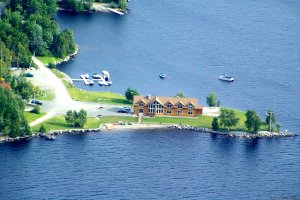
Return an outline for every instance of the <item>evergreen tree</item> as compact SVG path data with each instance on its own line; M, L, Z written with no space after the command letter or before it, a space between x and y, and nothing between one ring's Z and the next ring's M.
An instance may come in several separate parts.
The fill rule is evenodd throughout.
M215 131L219 130L219 126L218 119L217 117L214 117L212 123L212 129Z

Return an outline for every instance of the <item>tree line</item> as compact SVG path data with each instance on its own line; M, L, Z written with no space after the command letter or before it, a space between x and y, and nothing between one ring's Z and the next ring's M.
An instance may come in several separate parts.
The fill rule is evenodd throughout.
M9 0L6 4L1 16L0 25L0 53L2 52L1 64L7 68L11 66L26 68L30 66L32 53L38 56L54 56L63 58L75 51L76 47L73 38L73 32L69 29L61 31L58 25L54 19L57 7L56 0Z
M116 8L125 9L127 6L127 0L59 0L58 3L59 7L65 9L75 12L77 12L88 11L92 9L92 6L94 2L109 3L110 3L111 7Z

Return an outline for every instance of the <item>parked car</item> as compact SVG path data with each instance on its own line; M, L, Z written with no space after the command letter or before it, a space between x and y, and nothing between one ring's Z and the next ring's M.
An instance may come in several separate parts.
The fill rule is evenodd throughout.
M130 110L126 109L120 109L119 108L118 113L130 113Z
M35 76L31 73L26 73L25 76L28 77L33 77Z
M34 99L32 101L31 99L31 104L42 105L42 102L38 100Z
M127 110L131 110L131 107L127 106L123 106L123 107L118 108L120 109Z

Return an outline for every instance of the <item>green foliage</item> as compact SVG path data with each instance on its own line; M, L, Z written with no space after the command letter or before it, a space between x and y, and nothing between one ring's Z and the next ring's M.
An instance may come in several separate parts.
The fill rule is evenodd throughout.
M39 130L40 133L46 133L47 131L46 127L42 124L42 125Z
M140 95L139 94L136 90L132 89L131 89L129 86L125 92L125 96L127 100L132 101L134 96L136 95Z
M247 110L246 115L245 113L246 119L245 124L248 130L252 130L255 133L257 133L260 128L261 124L262 124L261 120L257 114L254 110Z
M82 109L78 112L74 110L74 111L71 110L67 111L65 118L66 122L72 126L73 127L83 127L84 125L87 121L87 112L84 110Z
M17 0L7 1L6 7L3 11L0 22L0 47L3 52L4 59L1 59L1 64L7 67L12 66L26 68L30 67L32 53L39 56L48 56L59 55L61 58L75 51L75 45L73 39L73 34L68 30L61 32L57 24L53 18L56 12L56 0L25 0L21 1Z
M30 111L31 113L40 114L41 110L40 106L39 105L35 105L33 109Z
M208 106L210 107L214 107L218 106L219 108L220 104L220 100L217 100L217 97L215 93L211 93L207 96L206 101Z
M119 7L122 9L125 9L127 6L127 0L118 0Z
M281 130L281 124L277 122L275 124L275 131L279 133Z
M240 118L237 118L234 111L230 109L224 108L222 108L221 111L221 113L219 117L220 121L220 125L224 126L225 128L227 127L229 132L229 128L236 125L238 123L239 119Z
M218 119L217 117L214 117L212 123L212 129L215 131L219 130L219 126Z
M24 104L21 99L17 97L10 91L1 87L0 88L0 132L2 132L7 135L11 137L15 137L19 136L30 135L31 133L30 127L25 119L23 111L24 109Z
M52 63L49 63L48 67L51 69L55 69L56 67L56 65Z
M183 92L182 91L178 91L175 97L184 98L185 98L185 96Z
M21 98L28 100L33 95L34 91L34 86L30 83L32 82L27 81L23 74L19 75L21 76L15 76L11 77L7 80L11 86L15 94L17 94L21 96Z
M81 12L86 10L90 10L92 6L93 0L62 0L58 2L58 3L60 7L71 11L77 12Z

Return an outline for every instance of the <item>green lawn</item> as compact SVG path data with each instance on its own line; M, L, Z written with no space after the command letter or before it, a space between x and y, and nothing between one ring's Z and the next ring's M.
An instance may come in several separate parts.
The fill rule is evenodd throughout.
M46 65L49 65L47 64L52 63L62 61L62 59L61 58L53 57L41 56L43 57L37 57L38 59Z
M43 90L39 91L39 92L35 94L35 98L41 100L50 101L54 99L55 98L55 94L53 90Z
M211 128L213 117L205 116L199 116L194 118L176 117L157 117L143 118L143 122L148 123L171 124L177 124L188 125L198 127L207 128ZM239 120L238 124L235 126L230 128L231 131L248 131L245 125L245 119L246 121L245 112L238 110L234 110L235 113ZM268 125L264 124L263 124L260 129L261 130L267 130ZM221 130L227 131L227 127L226 129L222 127L221 126Z
M56 69L50 69L58 78L62 79L67 77L65 74L60 71Z
M53 118L52 118L41 124L35 126L31 128L34 132L38 132L42 124L46 127L47 130L58 130L75 129L81 129L79 128L75 128L71 127L67 122L66 124L65 118L62 116L57 116ZM94 128L98 128L100 124L99 120L95 118L88 118L86 123L83 128L85 129Z
M45 115L47 113L40 112L42 113L38 114L28 112L24 112L25 117L28 123L30 123L41 117Z
M72 98L73 99L78 101L95 102L111 104L124 105L132 105L132 102L128 101L124 96L114 93L110 92L93 92L79 89L70 84L65 81L64 82L64 83L69 93Z

